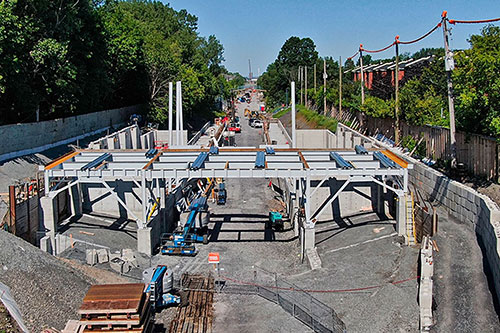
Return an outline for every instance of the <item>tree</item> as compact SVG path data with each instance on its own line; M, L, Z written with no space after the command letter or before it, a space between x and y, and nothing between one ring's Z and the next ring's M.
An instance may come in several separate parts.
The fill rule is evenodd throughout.
M498 74L500 71L500 27L489 25L482 29L480 35L472 35L469 40L471 48L457 53L455 57L457 63L456 68L453 74L454 80L457 111L457 127L471 132L497 136L500 135L500 78Z
M100 29L100 22L91 2L78 0L58 2L47 0L17 0L0 2L0 62L0 111L4 116L1 121L11 122L34 121L36 112L39 107L41 119L93 111L100 106L107 96L109 83L106 73L106 44Z

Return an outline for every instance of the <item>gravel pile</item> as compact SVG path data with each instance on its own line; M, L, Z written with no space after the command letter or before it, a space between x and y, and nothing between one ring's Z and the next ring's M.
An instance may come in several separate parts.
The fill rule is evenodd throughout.
M4 231L0 231L0 281L10 287L12 294L22 313L25 323L32 332L39 332L44 328L50 328L63 329L68 319L77 319L77 310L89 287L95 280L87 276L67 263L42 251L28 243Z

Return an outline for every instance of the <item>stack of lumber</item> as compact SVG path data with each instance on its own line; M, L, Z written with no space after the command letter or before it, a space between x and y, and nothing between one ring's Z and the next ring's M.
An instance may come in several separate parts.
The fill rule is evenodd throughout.
M201 275L193 275L183 274L182 278L182 287L186 293L188 305L183 307L178 308L174 319L171 324L169 333L193 333L212 332L213 308L214 278Z
M73 322L73 332L82 333L89 332L101 332L105 331L122 333L127 332L150 332L153 328L151 307L147 296L144 292L144 284L140 283L134 284L92 285L83 300L82 304L78 311L81 316L77 326Z

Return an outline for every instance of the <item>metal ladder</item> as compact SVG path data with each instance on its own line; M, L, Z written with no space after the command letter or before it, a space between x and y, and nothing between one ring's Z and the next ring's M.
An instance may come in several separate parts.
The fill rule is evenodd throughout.
M416 239L414 219L414 203L413 192L409 192L411 193L405 195L406 217L406 233L407 245L412 245L416 244Z

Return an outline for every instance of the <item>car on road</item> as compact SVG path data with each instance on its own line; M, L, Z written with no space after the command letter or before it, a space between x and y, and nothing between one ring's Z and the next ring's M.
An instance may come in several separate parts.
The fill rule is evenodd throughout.
M257 119L253 118L250 118L248 121L248 125L252 127L253 127L253 122Z
M263 125L262 121L258 120L255 120L252 124L251 126L255 128L262 128L263 126Z
M231 123L228 128L229 131L233 131L234 132L239 133L241 132L241 128L240 124L236 123Z

